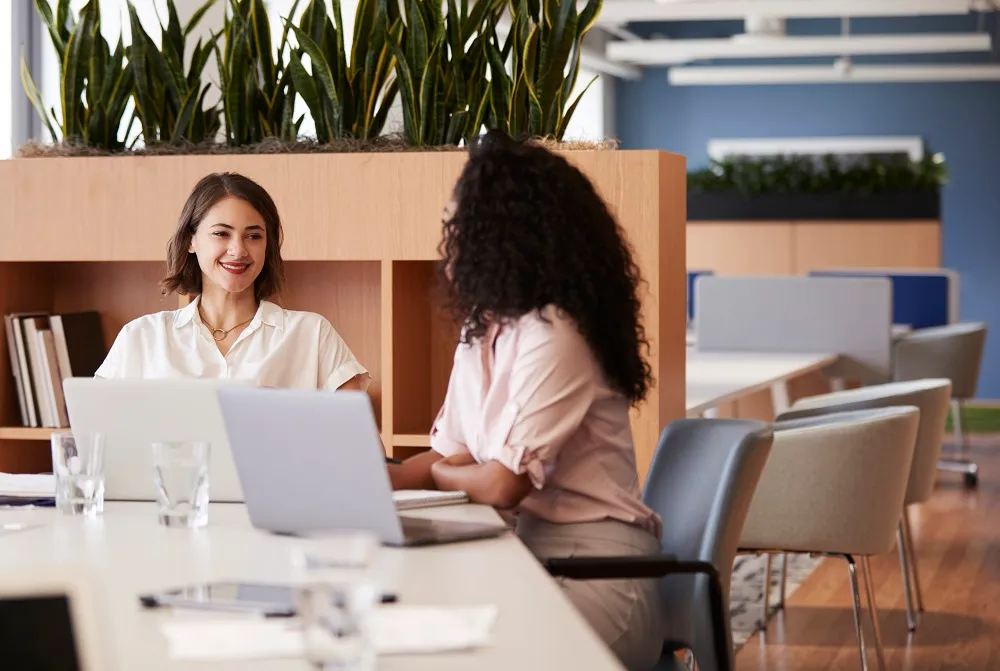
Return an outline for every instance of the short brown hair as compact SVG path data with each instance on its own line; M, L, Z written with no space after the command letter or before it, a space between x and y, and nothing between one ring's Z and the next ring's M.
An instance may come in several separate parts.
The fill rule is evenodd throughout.
M209 174L200 180L190 194L182 210L176 231L168 244L167 255L167 275L159 282L163 294L199 295L202 291L202 272L195 255L189 252L190 242L199 225L209 210L226 197L236 197L248 203L259 213L265 222L266 248L264 265L254 284L255 297L258 301L266 299L280 292L284 279L283 260L280 253L283 237L281 222L276 205L265 189L251 179L236 173L227 172Z

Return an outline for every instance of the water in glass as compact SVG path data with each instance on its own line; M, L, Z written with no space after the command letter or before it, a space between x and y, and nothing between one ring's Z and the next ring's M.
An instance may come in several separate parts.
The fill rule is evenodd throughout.
M104 436L100 433L70 432L52 433L50 440L53 468L55 479L55 500L57 509L64 514L75 515L95 516L103 513L105 481L104 468Z
M209 504L209 477L208 472L210 445L206 442L159 442L153 444L153 457L159 521L162 525L195 528L207 525Z

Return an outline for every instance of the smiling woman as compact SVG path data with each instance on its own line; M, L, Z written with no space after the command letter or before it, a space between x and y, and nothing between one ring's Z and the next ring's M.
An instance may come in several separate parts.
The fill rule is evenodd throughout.
M207 175L195 186L183 208L175 234L168 245L167 275L161 282L162 291L195 297L185 308L143 316L125 325L95 376L107 378L219 378L248 380L260 386L311 389L367 389L371 377L326 318L316 313L284 309L268 300L282 288L284 264L281 255L282 231L279 213L269 194L253 180L233 172Z

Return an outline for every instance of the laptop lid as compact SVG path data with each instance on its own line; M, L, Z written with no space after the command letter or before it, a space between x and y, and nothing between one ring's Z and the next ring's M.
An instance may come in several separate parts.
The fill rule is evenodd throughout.
M218 396L251 522L257 528L277 533L304 535L337 529L369 530L384 543L396 545L404 541L385 464L383 449L368 394L358 391L319 392L308 390L219 388Z
M0 649L4 668L44 671L113 671L119 667L114 661L108 624L109 620L90 577L81 567L58 566L38 567L0 572Z
M111 379L82 378L66 378L63 383L70 425L75 430L86 432L100 431L105 434L105 499L110 500L156 500L151 444L160 441L207 441L211 444L209 471L209 498L215 502L239 502L243 500L242 488L233 462L216 392L219 387L252 385L251 381L204 379Z

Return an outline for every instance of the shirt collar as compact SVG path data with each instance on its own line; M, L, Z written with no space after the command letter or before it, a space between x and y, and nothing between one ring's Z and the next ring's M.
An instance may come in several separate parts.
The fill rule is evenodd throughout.
M284 310L279 306L268 301L261 301L257 312L251 324L262 323L273 327L279 330L284 330L285 322ZM174 319L174 328L181 328L194 321L197 313L200 296L196 296L189 304L176 312Z

